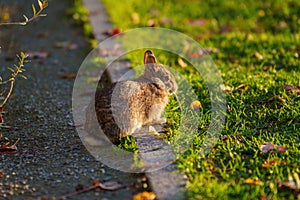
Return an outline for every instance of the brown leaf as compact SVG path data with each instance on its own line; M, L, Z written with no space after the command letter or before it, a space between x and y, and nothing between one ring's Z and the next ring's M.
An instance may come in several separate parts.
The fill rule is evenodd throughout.
M293 190L300 190L300 182L299 175L296 173L294 173L293 176L289 176L288 178L289 179L284 181L280 180L277 180L277 183L279 187L285 187L289 188Z
M70 50L75 50L79 48L79 45L74 43L73 43L67 48Z
M14 144L10 145L10 142L5 143L4 145L0 146L0 152L11 151L16 151L17 149L17 147L16 146L20 139L17 139L17 140Z
M287 92L296 92L299 96L300 94L300 89L296 87L291 85L286 85L285 83L284 88Z
M218 49L210 48L206 48L204 49L199 49L196 51L189 54L189 58L198 58L202 57L202 56L207 54L218 53L219 51Z
M2 168L0 171L0 178L3 178L4 176L4 170Z
M287 147L281 146L276 146L276 149L278 153L285 153L287 151Z
M264 183L263 182L257 179L247 178L245 181L246 184L263 185Z
M263 154L270 152L270 151L280 153L285 153L287 151L287 147L276 145L272 144L274 143L268 142L264 142L266 143L262 143L260 146L260 148Z
M272 200L272 198L267 196L268 195L262 195L261 198L261 200Z
M274 149L274 147L275 145L269 142L267 142L262 144L261 143L260 147L263 154L270 152L268 151L273 151Z
M242 90L246 91L249 90L249 86L246 86L245 84L242 84L238 85L236 88L235 86L235 90Z
M64 48L70 50L75 50L79 48L79 45L71 42L72 41L61 41L63 42L58 42L54 43L53 47L56 48Z
M206 19L202 18L197 18L199 19L189 19L188 21L190 25L195 26L200 26L205 24L206 23Z
M27 53L29 59L45 59L49 57L50 53L46 51L35 51L33 52L26 52L26 55Z
M284 161L279 161L275 159L269 160L271 159L267 159L261 166L264 168L268 168L274 165L281 164L287 165L288 163Z
M68 122L68 126L77 127L81 126L83 125L78 123L72 122Z
M101 183L97 180L93 180L92 183L94 186L99 186L100 184Z
M147 26L152 27L157 27L158 25L157 21L153 19L149 19L147 22Z
M99 183L99 187L104 190L108 190L112 191L117 190L125 187L124 186L124 185L121 184L115 181L109 181L111 182Z
M133 200L154 200L156 196L154 192L148 192L144 191L144 192L139 193L135 195L134 194Z
M73 73L69 74L64 74L59 76L59 78L64 79L72 79L76 78L77 73L76 75L76 73Z
M79 194L85 192L93 190L97 188L100 188L104 190L115 190L123 188L124 186L120 184L119 183L114 181L103 183L103 184L101 183L97 180L93 180L92 183L94 185L87 187L82 186L84 185L79 184L76 186L75 191L61 196L56 198L57 199L65 199Z
M161 24L164 25L169 25L173 24L173 21L170 19L166 17L162 17L160 21Z

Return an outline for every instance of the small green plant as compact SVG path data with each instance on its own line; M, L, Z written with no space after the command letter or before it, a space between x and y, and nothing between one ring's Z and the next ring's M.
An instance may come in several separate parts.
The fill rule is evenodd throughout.
M8 71L9 69L11 72L10 78L4 81L0 75L0 84L1 86L9 84L9 89L6 95L2 94L4 93L0 94L3 95L2 99L3 99L1 103L0 104L0 127L3 127L3 123L4 123L2 114L4 105L6 104L12 93L14 88L15 81L17 77L20 77L24 79L28 79L22 73L25 71L24 66L25 63L29 62L28 57L28 55L22 52L18 55L17 56L18 60L18 64L16 64L15 63L14 68L8 67Z
M15 64L14 67L8 67L8 70L12 71L10 76L7 80L3 81L2 77L0 75L0 86L4 86L8 84L9 84L9 88L7 93L5 96L5 92L1 93L0 97L2 101L0 104L0 128L6 127L2 125L4 122L2 114L3 114L3 108L11 96L12 93L14 88L16 78L19 77L26 79L28 79L22 73L25 71L24 66L25 63L29 62L28 57L28 55L22 52L18 55L17 56L18 60L18 64ZM0 23L0 26L7 25L26 25L37 18L42 17L47 15L41 12L45 11L44 10L48 5L48 0L37 0L39 6L39 10L37 10L35 6L32 4L32 9L33 13L32 17L29 18L25 15L22 16L26 19L24 21L16 22L6 22Z
M29 18L25 15L23 15L24 19L24 21L16 22L8 22L0 23L0 25L26 25L30 22L36 19L37 18L46 16L46 14L42 13L44 9L48 6L48 0L38 0L39 9L37 12L37 10L33 4L32 3L33 16Z
M120 148L130 152L136 152L138 149L135 139L133 136L127 136L125 137L120 140L120 144L117 146Z
M21 52L20 55L17 55L18 61L18 65L16 65L15 63L14 68L8 67L8 71L9 69L12 73L9 79L5 81L4 82L0 76L0 85L2 85L10 83L10 87L9 91L3 101L0 105L2 108L7 101L11 95L11 94L13 90L14 85L16 77L18 76L22 78L27 79L23 74L20 74L26 70L23 68L25 63L28 62L27 57L28 59L28 55Z

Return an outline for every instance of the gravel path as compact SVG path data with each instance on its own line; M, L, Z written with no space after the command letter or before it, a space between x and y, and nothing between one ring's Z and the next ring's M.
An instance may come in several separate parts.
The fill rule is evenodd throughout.
M0 130L3 135L2 142L6 137L9 141L13 142L20 138L17 151L13 154L0 153L0 170L4 170L4 175L0 180L0 199L36 199L44 196L51 197L57 197L74 191L76 187L87 187L92 185L92 180L98 180L102 182L117 181L125 186L115 191L106 191L98 189L73 196L71 199L132 199L133 194L143 191L148 182L144 175L122 173L104 166L89 154L81 142L72 124L71 102L73 82L72 78L63 79L60 75L71 75L75 73L89 50L89 46L85 41L81 28L72 26L70 21L65 16L66 11L71 5L72 0L66 0L58 2L49 1L49 6L46 10L48 16L26 26L16 27L0 27L0 43L3 49L0 55L1 75L6 67L17 61L12 59L16 53L21 51L32 52L40 52L35 57L45 57L34 59L28 64L26 74L29 80L18 80L16 86L14 94L6 106L5 121L13 128ZM21 0L13 9L21 14L31 9L30 4L36 1ZM7 4L13 1L2 1Z

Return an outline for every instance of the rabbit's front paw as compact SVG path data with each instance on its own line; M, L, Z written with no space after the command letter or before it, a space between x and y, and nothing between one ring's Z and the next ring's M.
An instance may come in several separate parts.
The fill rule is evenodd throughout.
M167 122L167 119L163 117L164 118L161 118L154 120L152 124L163 124Z

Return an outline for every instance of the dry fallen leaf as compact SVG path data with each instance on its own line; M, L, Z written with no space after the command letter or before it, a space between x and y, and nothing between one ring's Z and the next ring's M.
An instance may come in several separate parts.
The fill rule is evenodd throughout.
M220 87L222 91L227 92L232 92L234 89L234 87L231 87L224 84L220 84Z
M255 51L254 52L255 59L256 58L260 60L263 60L264 59L263 54L262 56L259 52Z
M188 65L180 58L178 58L178 63L181 67L186 68Z
M131 20L133 23L134 24L139 24L140 22L140 18L138 13L135 12L131 14Z
M245 181L246 184L263 185L264 183L263 182L257 179L247 178Z
M260 146L260 148L263 154L270 152L270 151L280 153L285 153L287 151L287 147L276 145L272 144L274 143L268 142L264 142L266 143L262 143Z
M285 153L287 151L287 147L281 146L276 146L276 149L278 153Z
M124 186L124 185L121 184L115 181L111 181L103 183L102 183L97 180L93 180L93 182L92 182L94 186L97 186L104 190L108 190L112 191L117 190L125 187Z
M288 178L289 179L284 181L280 180L277 180L277 183L279 187L283 187L282 186L289 188L293 190L300 190L300 182L299 175L296 173L294 173L293 176L289 176Z
M193 109L197 109L202 108L202 105L200 101L196 100L194 101L190 104L190 108Z
M274 200L272 198L265 195L262 195L261 198L261 200Z
M59 76L59 78L64 79L72 79L76 78L77 73L76 75L76 73L73 73L69 74L64 74Z
M17 149L17 147L16 146L20 139L17 139L17 140L14 144L10 145L10 142L5 143L4 145L0 146L0 152L12 151L16 151Z
M248 86L244 84L241 84L234 88L236 90L241 90L245 91L249 90L249 86Z
M204 49L199 49L196 51L189 54L189 58L199 58L206 54L218 53L219 51L218 49L212 48L206 48Z
M133 200L154 200L156 196L155 193L151 192L147 192L146 191L139 193L135 195L134 194Z
M0 171L0 178L3 178L4 174L4 170L2 168Z
M290 85L284 85L284 89L288 92L295 92L300 95L300 89L294 86Z
M160 21L161 24L164 25L169 25L173 24L173 21L170 19L166 17L162 17Z
M32 52L26 52L27 56L28 54L28 59L44 59L48 57L49 57L50 53L46 51L36 51Z
M104 183L105 184L99 183L101 182L97 180L93 180L92 182L92 186L84 187L83 185L79 184L75 187L75 191L61 196L59 197L54 198L57 199L64 199L69 198L73 196L77 195L81 193L93 190L97 188L100 188L104 190L116 190L125 187L117 182L113 181Z
M83 125L78 123L72 122L68 122L68 125L74 127L78 127Z
M268 168L275 165L280 164L284 164L285 165L289 163L283 161L279 161L275 159L269 160L271 159L267 159L261 166L264 168Z
M199 19L189 19L188 21L190 25L195 26L200 26L205 24L206 23L206 19L202 18L197 18Z
M147 26L152 27L157 27L157 25L158 25L156 20L152 19L149 19L147 22Z
M265 143L264 143L260 145L261 150L263 154L270 152L268 151L273 151L274 149L274 144L273 144L269 142Z

